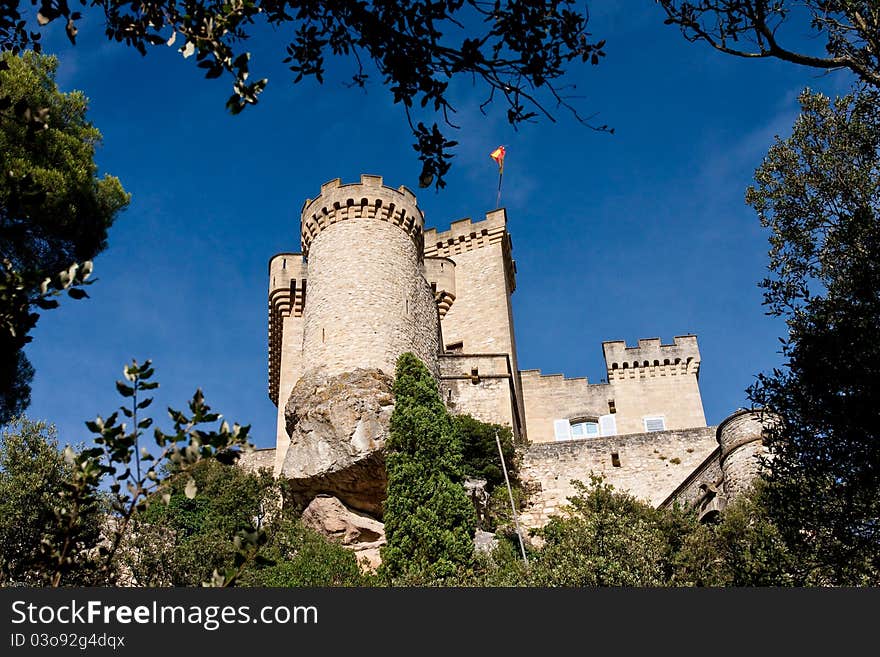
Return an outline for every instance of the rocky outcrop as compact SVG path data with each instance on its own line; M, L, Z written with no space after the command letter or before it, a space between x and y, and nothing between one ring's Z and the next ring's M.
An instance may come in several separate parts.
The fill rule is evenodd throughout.
M384 453L393 406L392 379L378 369L357 369L352 372L331 376L315 371L306 373L296 384L285 406L286 427L290 439L281 474L289 483L293 502L304 506L320 494L332 494L348 507L381 517L387 482Z
M377 568L381 562L379 552L381 547L386 542L383 524L367 515L348 508L337 498L330 495L319 495L307 506L302 515L302 521L307 526L353 550L359 562L365 561L371 570Z

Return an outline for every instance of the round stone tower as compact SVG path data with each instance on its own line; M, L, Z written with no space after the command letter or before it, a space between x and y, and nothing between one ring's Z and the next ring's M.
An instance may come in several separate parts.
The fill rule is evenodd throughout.
M760 409L753 410L741 409L730 415L718 425L716 436L721 448L720 463L723 475L723 488L726 499L732 500L748 489L759 475L761 470L760 458L765 452L763 441L764 427L771 418Z
M436 375L439 346L439 319L433 293L423 274L423 244L424 218L413 193L404 186L395 189L385 186L380 176L362 175L360 183L343 185L339 179L325 183L318 198L306 201L302 209L301 232L302 251L308 262L308 283L303 326L303 372L321 370L329 375L350 372L357 368L376 368L393 377L397 358L404 352L414 352Z

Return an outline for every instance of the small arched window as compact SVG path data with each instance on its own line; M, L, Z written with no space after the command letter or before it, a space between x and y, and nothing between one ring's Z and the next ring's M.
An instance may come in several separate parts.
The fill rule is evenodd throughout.
M583 438L589 438L598 437L600 434L598 420L596 419L574 419L570 421L570 434L572 439Z

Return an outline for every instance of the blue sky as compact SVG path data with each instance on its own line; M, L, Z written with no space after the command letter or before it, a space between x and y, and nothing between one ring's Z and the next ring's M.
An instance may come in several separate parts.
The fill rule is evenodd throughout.
M71 48L56 25L45 35L45 50L59 55L58 83L63 90L81 89L90 99L89 118L105 136L97 157L100 171L118 176L134 199L110 231L109 248L95 260L97 282L84 302L69 301L41 318L27 352L36 370L29 416L57 424L62 442L76 443L90 438L83 421L111 413L120 402L113 385L128 360L153 358L159 382L153 416L166 427L165 406L181 407L200 386L209 404L231 421L252 425L252 439L259 448L274 445L275 410L267 395L267 261L276 252L298 250L299 208L330 178L356 181L362 172L383 175L387 184L415 189L429 225L442 229L466 215L478 219L494 207L498 170L487 154L501 143L508 146L502 203L507 208L519 278L513 301L520 367L600 380L604 377L601 341L698 334L702 357L701 386L707 419L713 425L747 401L744 391L757 373L777 365L782 322L765 316L757 283L765 275L767 236L742 198L775 134L786 135L797 113L796 96L805 85L832 94L846 92L851 80L842 73L827 75L775 61L748 61L717 54L701 44L688 44L651 1L593 9L591 32L608 42L602 65L573 67L568 81L576 86L578 109L615 128L615 136L591 132L560 110L555 124L544 121L512 131L499 104L484 117L478 110L484 91L459 82L454 89L458 146L445 190L418 190L419 166L403 114L377 80L364 92L343 87L348 65L334 66L323 87L310 80L294 86L284 64L281 36L253 41L252 72L270 79L260 104L235 117L225 112L230 80L205 80L192 59L183 61L175 48L153 49L147 57L104 39L98 15L88 13L80 25L79 45Z

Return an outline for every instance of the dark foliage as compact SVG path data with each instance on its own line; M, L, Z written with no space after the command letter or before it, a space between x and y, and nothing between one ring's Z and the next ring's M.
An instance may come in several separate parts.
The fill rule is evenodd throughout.
M748 191L747 199L771 233L770 275L763 283L769 313L784 318L790 332L782 342L784 366L760 377L749 393L754 403L771 409L781 420L768 437L772 458L767 495L771 514L795 554L801 583L851 585L880 584L880 426L876 421L880 400L880 200L880 92L866 91L832 101L807 89L800 97L802 112L789 139L777 141L756 173L757 185Z
M57 59L28 52L19 57L8 53L0 53L0 425L28 406L33 369L22 351L39 317L37 310L49 310L59 305L52 297L65 290L75 300L88 296L83 288L91 269L91 260L106 247L107 232L119 212L129 203L129 196L115 177L98 178L93 156L102 136L85 118L87 100L80 92L60 93L54 81Z
M787 0L701 0L697 2L677 0L657 0L667 13L667 24L678 26L688 41L703 41L721 52L745 58L773 58L823 70L849 69L865 83L880 88L880 15L876 0L809 0L802 2ZM805 34L815 36L806 43L823 46L814 50L801 50L795 43L802 43Z
M579 122L601 131L607 126L594 126L569 104L562 79L571 62L598 64L604 53L604 41L593 41L587 29L587 10L575 0L505 0L492 3L479 0L333 0L325 3L302 0L249 0L237 3L214 0L203 2L149 0L137 3L108 0L83 0L82 5L103 14L107 38L147 53L149 48L177 45L185 59L193 55L208 79L230 74L235 82L226 107L235 114L257 101L268 81L250 76L248 52L241 47L256 31L256 23L264 21L285 36L282 56L297 82L309 76L323 83L328 57L348 57L354 67L350 85L363 88L375 75L403 107L422 163L421 185L443 187L454 142L444 137L435 121L427 125L416 118L416 113L438 115L444 124L453 127L449 87L453 78L463 77L481 85L487 94L483 108L499 96L506 105L508 122L514 126L541 116L553 120L552 113L562 107L571 111ZM78 22L82 17L67 0L32 0L39 8L35 17L24 9L24 0L0 6L0 48L14 52L26 47L39 47L39 28L54 21L63 21L70 41L76 42Z

